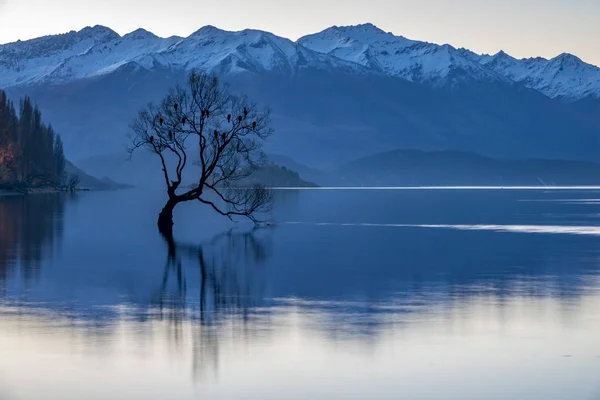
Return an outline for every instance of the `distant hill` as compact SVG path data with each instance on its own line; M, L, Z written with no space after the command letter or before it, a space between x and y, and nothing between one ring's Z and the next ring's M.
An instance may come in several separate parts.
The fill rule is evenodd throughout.
M331 176L330 183L337 185L364 186L412 186L493 185L504 186L527 185L537 186L556 185L600 185L600 164L580 161L545 159L498 159L481 156L473 153L457 151L439 151L427 152L415 150L396 150L363 158L341 166Z
M137 187L143 186L160 187L164 184L164 179L160 173L159 163L151 154L143 152L136 154L134 158L130 160L128 155L124 150L109 154L74 160L75 164L88 173L94 176L104 176L116 181L134 185ZM148 173L148 171L153 171L153 173Z
M297 173L301 179L314 183L318 185L323 185L329 181L330 177L328 173L298 162L292 158L287 156L274 154L269 154L268 159L275 164L286 168Z
M126 184L117 183L109 178L104 177L102 178L97 178L89 175L69 161L67 161L65 167L65 171L69 176L76 175L80 178L80 182L79 186L82 188L87 188L97 190L114 190L119 189L132 188L133 186Z
M319 186L314 183L303 180L298 173L287 168L275 164L271 164L255 170L249 178L239 186L250 186L258 184L268 187L315 187Z

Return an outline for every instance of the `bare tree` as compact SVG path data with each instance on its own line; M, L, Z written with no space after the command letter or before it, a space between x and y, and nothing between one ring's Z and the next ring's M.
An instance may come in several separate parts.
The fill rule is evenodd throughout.
M157 155L160 160L169 199L159 215L158 223L159 229L165 236L172 237L173 227L173 210L179 203L194 200L209 206L218 213L231 219L237 216L246 217L257 223L257 213L269 211L271 203L271 194L266 188L259 186L244 188L238 186L257 168L267 163L262 148L263 141L272 133L268 111L262 111L245 97L231 94L228 87L215 77L202 72L191 72L186 87L177 87L169 92L159 105L150 104L138 114L132 125L133 130L131 152L139 148L145 148ZM192 187L181 188L186 169L193 161L200 169Z

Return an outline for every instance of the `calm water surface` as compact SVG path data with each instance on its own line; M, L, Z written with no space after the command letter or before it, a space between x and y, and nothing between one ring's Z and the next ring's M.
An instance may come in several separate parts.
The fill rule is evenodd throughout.
M155 218L163 200L162 192L136 190L67 196L45 195L0 198L0 399L500 399L600 399L600 191L491 190L449 190L278 191L274 227L256 230L244 223L235 226L193 203L176 210L177 250L172 258L156 230Z

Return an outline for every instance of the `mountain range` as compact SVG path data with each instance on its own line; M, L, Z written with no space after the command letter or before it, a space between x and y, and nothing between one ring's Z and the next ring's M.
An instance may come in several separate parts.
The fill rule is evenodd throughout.
M109 28L98 26L64 34L0 45L0 85L13 96L31 95L44 111L46 117L64 137L67 154L74 160L113 158L125 149L130 122L138 109L150 101L160 99L168 87L184 81L188 71L198 68L220 75L237 91L245 93L271 109L276 133L267 144L267 151L288 156L315 167L331 168L358 158L399 148L471 151L494 157L539 157L593 160L600 151L600 68L585 63L574 55L563 54L551 59L535 58L518 60L503 52L493 55L480 55L465 49L412 40L385 32L371 24L345 27L332 27L294 42L267 32L252 30L229 32L208 25L187 37L161 38L143 29L121 36Z
M564 53L550 60L539 57L519 60L501 51L495 55L480 55L465 49L412 40L385 32L370 23L356 26L328 28L322 32L302 37L296 42L266 32L255 30L229 32L210 26L202 28L186 38L178 37L161 38L142 28L123 36L104 26L87 27L81 31L0 45L0 87L66 83L76 80L109 74L126 64L133 63L145 68L203 69L220 74L266 71L289 74L304 66L346 70L361 73L377 73L421 83L447 84L461 78L478 80L519 83L553 98L561 98L571 101L587 98L600 99L600 68L585 62L573 55Z

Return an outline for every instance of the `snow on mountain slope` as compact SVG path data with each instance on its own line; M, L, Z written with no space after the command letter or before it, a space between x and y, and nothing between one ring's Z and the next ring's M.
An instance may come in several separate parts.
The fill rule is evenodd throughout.
M329 28L321 32L301 38L297 41L307 48L376 69L383 73L416 82L443 82L449 78L465 77L482 81L492 81L501 80L521 84L528 88L536 90L552 98L561 98L568 101L573 101L589 97L600 98L600 68L586 63L571 54L563 54L550 60L542 58L534 58L518 60L503 52L493 56L477 54L465 49L457 49L448 45L440 45L411 40L385 32L371 24L354 26Z
M249 29L238 32L232 32L221 30L212 26L205 26L163 54L163 61L172 66L187 69L198 68L219 73L237 73L245 71L259 72L266 71L288 73L292 73L299 68L310 66L324 69L339 68L356 72L363 70L358 65L324 55L306 48L292 41L267 32Z
M389 75L403 78L413 82L440 82L451 81L458 78L467 78L488 81L504 81L505 79L494 71L487 69L478 62L462 55L460 51L449 45L439 45L411 40L385 32L371 24L364 24L359 26L337 27L329 28L322 32L304 37L298 40L300 44L310 49L369 67Z
M222 74L233 74L245 71L258 72L267 71L293 74L296 69L309 66L324 69L338 68L353 72L366 71L362 66L309 50L290 40L265 32L254 30L235 32L224 31L211 26L204 27L186 38L174 37L164 39L144 30L139 29L122 37L107 28L97 26L77 32L8 44L0 47L0 87L10 87L40 84L58 84L110 73L124 65L133 63L149 69L157 65L164 67L187 70L198 68Z
M577 57L570 54L564 53L550 60L542 58L531 58L519 60L503 52L500 52L492 56L486 55L478 57L481 64L501 74L511 80L522 84L529 88L537 90L552 98L557 97L572 101L588 97L600 98L600 68L586 63Z
M79 33L73 31L65 34L43 37L27 41L20 41L3 45L0 45L0 87L6 87L29 84L50 73L62 62L71 57L83 54L95 46L106 43L119 38L118 34L108 28L96 26L82 29Z
M42 81L55 84L109 73L126 64L149 54L161 54L184 39L176 37L164 39L142 29L139 29L131 33L107 42L97 44L84 53L72 56L59 63L52 71L38 78Z
M139 29L122 37L109 28L98 26L85 28L81 31L0 45L0 86L5 88L46 84L62 84L86 78L108 74L127 64L148 69L158 66L170 69L187 70L198 68L221 74L235 74L246 72L292 75L300 69L310 67L329 71L382 74L424 84L444 85L463 80L514 83L536 90L549 97L572 101L590 97L600 99L600 68L583 62L575 56L564 54L550 60L535 58L518 60L502 52L492 56L476 54L468 50L412 40L385 32L371 24L329 28L319 33L303 37L296 42L266 32L250 29L238 32L229 32L208 25L187 37L160 38L149 32Z

